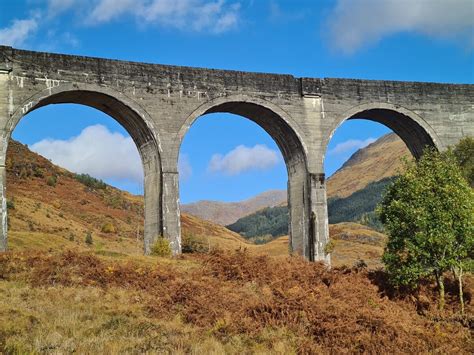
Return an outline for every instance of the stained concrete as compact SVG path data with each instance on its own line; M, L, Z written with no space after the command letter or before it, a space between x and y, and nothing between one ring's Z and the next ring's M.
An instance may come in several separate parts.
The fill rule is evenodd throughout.
M312 260L330 261L330 256L324 252L328 237L326 190L323 163L329 141L337 127L346 120L364 118L379 122L389 127L403 139L415 157L419 157L426 144L442 150L456 143L464 136L474 136L474 85L319 78L295 78L294 76L160 65L28 51L0 46L0 192L2 227L0 231L0 250L7 250L5 158L9 139L18 122L28 113L45 105L63 103L83 104L100 110L117 120L129 133L136 144L142 159L145 176L145 233L144 252L148 254L155 238L162 235L169 239L175 255L181 251L178 164L179 149L184 136L194 121L204 114L216 112L234 113L254 121L269 133L282 151L288 172L288 197L290 213L290 246L292 251Z

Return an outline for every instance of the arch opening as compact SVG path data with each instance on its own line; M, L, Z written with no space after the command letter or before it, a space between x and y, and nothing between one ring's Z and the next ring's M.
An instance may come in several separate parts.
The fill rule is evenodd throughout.
M307 183L307 166L305 149L297 132L292 126L289 117L282 117L285 113L279 113L261 103L250 102L246 100L230 100L211 104L199 109L188 118L180 133L180 151L184 139L189 129L197 120L201 121L216 117L224 120L226 115L236 116L238 121L242 119L250 121L263 130L275 145L282 157L286 168L286 174L287 180L285 185L288 204L289 216L288 226L290 250L303 255L309 252L306 247L306 240L308 233L308 226L305 219L308 214L309 202L306 195Z
M348 118L348 120L360 119L364 119L380 123L389 128L403 140L414 157L417 159L421 156L425 147L430 146L435 146L433 139L428 133L418 122L407 115L398 111L390 109L379 109L375 108L361 111Z
M50 107L54 105L73 104L78 106L87 107L100 111L119 124L130 137L133 142L132 146L138 151L138 165L143 170L141 185L144 196L145 204L139 203L134 208L135 202L123 202L128 204L127 208L143 209L144 219L141 227L135 226L135 236L142 235L145 253L149 253L153 240L162 234L161 201L161 167L159 147L154 133L149 125L151 121L142 110L131 106L121 100L103 92L88 90L72 90L66 89L62 90L58 89L50 95L40 93L31 102L27 111L18 109L7 124L7 143L18 124L31 113L46 106ZM118 203L118 195L112 198L114 205ZM115 159L121 159L121 156L110 156L111 162ZM5 156L7 148L5 143L3 151Z
M383 227L375 214L375 209L382 197L385 188L403 169L402 158L419 159L427 146L438 148L436 144L437 140L431 129L421 117L402 109L398 111L393 108L379 107L370 107L356 108L348 112L333 129L326 142L324 160L324 167L327 177L327 189L328 219L330 224L331 238L344 239L344 235L352 235L354 247L361 253L360 257L371 266L379 266L383 243ZM347 243L336 243L335 256L332 263L339 266L344 257L351 254L352 250L345 250ZM362 240L368 236L381 246L368 248Z

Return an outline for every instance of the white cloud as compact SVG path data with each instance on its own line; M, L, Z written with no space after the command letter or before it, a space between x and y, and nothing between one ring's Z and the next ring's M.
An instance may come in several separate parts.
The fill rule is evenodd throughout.
M269 6L269 16L270 20L276 23L287 23L295 21L299 21L303 19L307 13L307 9L300 9L297 11L290 11L287 9L282 9L280 5L275 1L270 1Z
M74 172L81 173L86 173L97 178L105 180L128 181L141 184L143 181L143 170L140 157L136 146L131 138L118 133L110 132L105 126L99 125L95 125L85 128L78 136L65 140L56 140L46 139L36 143L31 146L32 150L46 157L56 164Z
M135 17L140 23L151 24L174 28L181 30L204 32L219 33L234 29L238 24L239 18L240 4L236 3L227 5L224 0L207 1L205 0L97 0L87 21L91 24L99 24L111 21L122 16L130 15Z
M36 18L31 18L29 19L17 20L13 20L11 26L0 29L0 44L4 45L15 46L21 46L28 38L31 35L37 30L38 24Z
M71 9L73 6L77 6L79 2L79 0L48 0L47 12L50 17L54 17L66 11Z
M184 181L188 180L191 177L192 173L192 167L190 163L189 157L187 154L181 153L179 157L178 164L178 170L180 175L180 179Z
M327 153L331 155L336 155L345 153L350 151L354 151L363 148L376 141L376 139L374 138L368 138L365 140L359 140L351 139L338 144Z
M234 175L251 170L265 170L274 167L281 159L281 155L276 151L271 149L264 145L257 144L253 147L249 147L242 145L240 145L224 155L220 154L215 154L212 156L207 169L211 172L221 172L230 175Z
M336 7L328 17L329 40L335 49L350 54L366 45L376 43L386 36L403 32L415 32L435 38L452 39L463 43L472 48L474 44L474 0L468 0L342 0L338 0Z
M142 7L143 1L127 0L100 0L95 6L92 11L88 20L92 23L102 23L107 22L116 18L126 13L131 13L135 12Z

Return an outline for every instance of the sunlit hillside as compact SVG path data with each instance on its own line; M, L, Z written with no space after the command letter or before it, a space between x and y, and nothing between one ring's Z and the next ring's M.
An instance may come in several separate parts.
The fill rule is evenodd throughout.
M92 250L101 255L141 256L143 248L143 198L114 188L94 179L76 175L53 164L48 160L30 151L26 145L13 141L9 145L7 164L7 189L9 212L9 245L12 250L63 250L72 248L80 250ZM288 238L284 237L264 245L256 245L224 227L187 214L182 214L182 234L184 243L193 242L199 245L198 250L207 252L218 249L227 250L245 249L254 254L266 254L276 256L288 256ZM336 242L333 262L336 266L345 263L351 266L360 259L368 260L369 265L377 265L377 258L381 255L382 244L375 247L353 241L352 244ZM91 231L94 242L92 246L85 245L85 236ZM353 233L354 227L347 227L347 233Z
M359 150L348 159L345 164L328 179L327 186L327 193L328 197L346 197L374 182L399 174L402 168L402 158L411 159L411 154L405 144L395 133L391 133L380 138L376 141L366 147Z

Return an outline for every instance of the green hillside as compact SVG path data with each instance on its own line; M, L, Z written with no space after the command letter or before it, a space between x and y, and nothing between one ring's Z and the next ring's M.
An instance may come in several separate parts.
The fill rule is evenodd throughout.
M381 225L374 212L377 205L382 198L383 192L387 185L393 181L394 177L390 177L369 184L364 188L344 198L330 198L328 201L328 215L330 224L336 224L342 222L361 222L375 229L381 230ZM263 209L240 219L236 222L226 227L246 238L254 238L262 236L268 236L277 237L288 234L288 209L285 205L280 207L271 207Z
M282 236L288 234L288 206L278 206L276 207L268 207L240 219L236 222L227 226L227 228L242 235L243 237L248 238L270 235L274 237Z
M381 224L375 215L375 209L377 205L381 200L384 190L396 177L389 177L369 184L363 189L355 192L346 198L330 198L328 201L328 213L329 223L334 224L342 222L362 222L378 230L382 228Z

